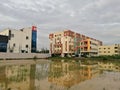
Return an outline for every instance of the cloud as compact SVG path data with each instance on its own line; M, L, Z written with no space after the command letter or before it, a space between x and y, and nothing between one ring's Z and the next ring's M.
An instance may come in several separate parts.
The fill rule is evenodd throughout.
M45 47L49 47L49 41L48 37L49 33L55 32L56 31L60 31L66 29L70 29L76 32L81 33L86 35L103 41L105 45L106 44L110 44L119 43L120 41L120 34L119 36L120 30L120 11L119 13L120 7L120 1L118 0L23 0L25 1L17 0L1 0L0 5L0 16L1 20L0 25L0 30L1 30L8 27L15 28L20 28L27 27L33 25L37 25L38 29L38 48Z

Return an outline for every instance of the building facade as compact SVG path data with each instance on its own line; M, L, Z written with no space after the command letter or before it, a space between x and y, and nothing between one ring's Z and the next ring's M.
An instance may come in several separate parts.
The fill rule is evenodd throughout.
M84 40L84 38L80 41L80 45L81 55L86 56L96 56L98 53L98 46L101 46L102 44L102 42L98 40L88 37L87 36Z
M32 26L32 27L25 28L18 30L10 29L6 29L1 32L0 31L0 35L4 35L4 36L8 37L7 43L6 52L19 53L27 53L36 52L37 46L36 47L37 43L37 30L36 26ZM2 52L1 50L0 52Z
M71 55L74 54L75 44L74 45L75 41L74 38L75 40L74 36L75 37L74 33L75 34L73 31L67 30L69 31L63 31L54 33L49 35L50 43L50 51L52 55L60 55L65 56L69 54Z
M107 45L99 46L98 49L98 53L99 57L101 55L120 55L120 44L115 44L113 45Z
M86 36L78 33L76 33L70 30L63 30L65 31L57 32L49 34L50 44L50 53L53 55L60 55L64 57L64 56L69 55L80 55L78 54L83 55L97 55L98 50L98 46L103 44L102 43L101 41L100 41Z

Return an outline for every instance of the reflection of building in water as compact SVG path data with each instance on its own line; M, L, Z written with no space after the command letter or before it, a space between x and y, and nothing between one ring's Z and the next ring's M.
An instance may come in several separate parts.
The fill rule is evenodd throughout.
M5 66L4 69L3 68L1 72L0 70L1 74L0 72L0 77L3 77L1 78L3 79L0 78L0 86L1 84L0 89L1 90L2 87L2 90L10 90L8 89L13 90L33 90L34 84L34 80L35 76L34 78L35 74L34 76L35 72L34 74L35 70L35 65L16 65L18 66L14 65L16 66Z
M5 70L5 66L1 67L0 68L0 90L5 90L5 85L6 79L5 75L6 77Z
M97 70L98 66L96 65L81 65L75 62L70 63L66 63L58 62L60 63L56 62L58 63L53 63L50 65L50 69L49 74L48 81L54 83L52 84L58 85L69 88L74 85L79 83L85 80L90 79L95 76L99 74L99 71Z
M30 80L28 76L29 76L30 72L30 66L26 65L27 66L21 65L19 66L10 66L6 67L6 72L7 76L6 76L8 80L10 83L9 85L8 83L8 87L11 88L21 90L27 90L29 88L29 84Z
M80 71L81 75L82 74L84 79L86 80L87 79L92 79L90 78L94 77L99 74L98 65L81 65L82 70L81 68Z
M35 82L35 87L36 89L34 90L49 90L48 87L49 89L49 84L47 80L48 74L49 64L47 63L40 63L42 64L37 64L36 66L36 70L35 77L36 75Z
M99 62L98 65L99 65L99 69L104 70L119 71L120 71L120 66L116 65L112 63L107 63Z
M40 63L42 64L23 65L16 65L4 66L0 66L0 90L46 90L44 86L44 84L48 84L44 81L46 80L47 81L48 74L49 64L45 63ZM48 85L49 87L49 84Z

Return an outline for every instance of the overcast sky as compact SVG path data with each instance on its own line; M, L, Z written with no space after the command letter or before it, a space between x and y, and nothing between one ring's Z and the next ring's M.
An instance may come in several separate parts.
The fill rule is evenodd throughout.
M58 31L61 31L65 29L69 29L79 33L84 34L93 38L103 41L104 44L111 44L120 43L120 0L0 0L0 31L6 28L12 28L19 29L24 27L28 27L32 25L36 25L38 28L38 47L39 49L43 47L45 47L43 48L49 47L49 41L48 37L50 33Z

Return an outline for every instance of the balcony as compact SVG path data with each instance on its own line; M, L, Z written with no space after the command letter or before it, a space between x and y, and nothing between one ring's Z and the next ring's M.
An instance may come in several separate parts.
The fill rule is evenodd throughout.
M51 39L55 36L52 34L51 34L49 35L49 39Z

